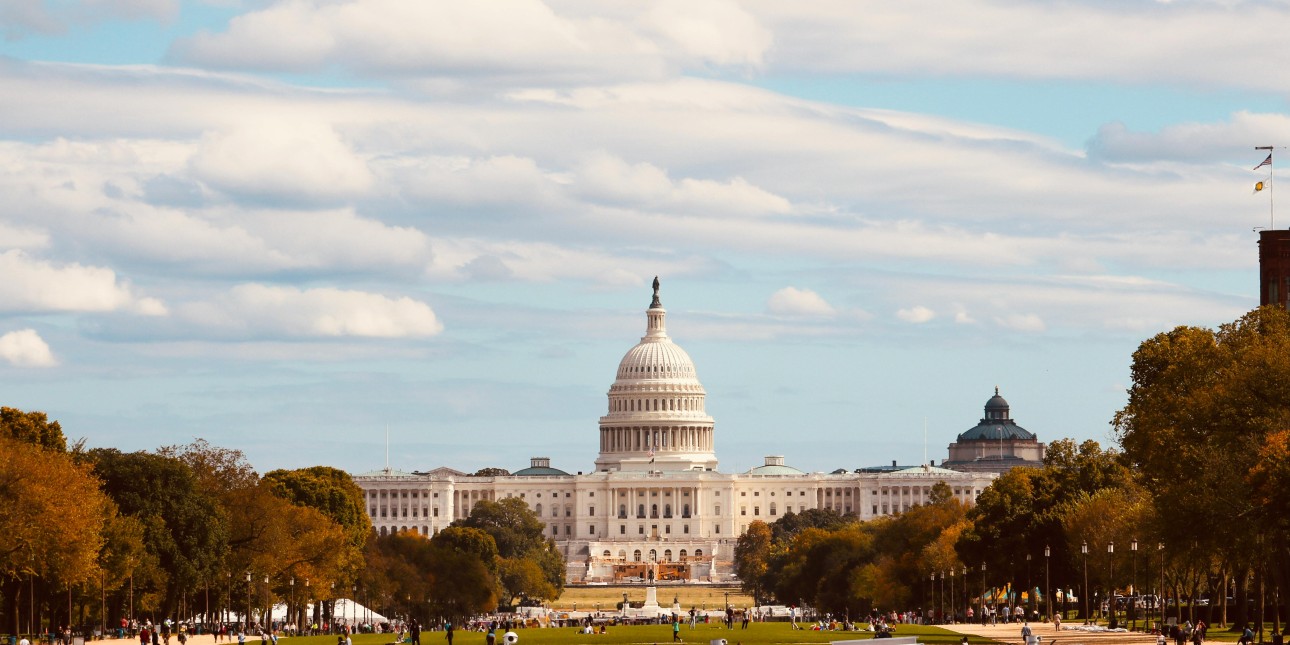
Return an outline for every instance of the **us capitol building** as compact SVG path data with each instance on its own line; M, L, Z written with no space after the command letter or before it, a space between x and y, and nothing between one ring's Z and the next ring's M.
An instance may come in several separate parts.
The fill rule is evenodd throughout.
M646 312L646 334L623 356L608 394L608 413L599 419L599 450L594 473L573 475L551 467L548 458L533 457L530 467L505 476L474 476L445 467L419 474L383 469L353 477L365 494L372 523L381 535L405 530L429 536L468 514L478 501L522 498L545 523L549 534L566 557L568 584L638 581L655 574L659 580L726 581L733 577L734 542L754 519L772 523L786 513L821 508L868 519L900 513L928 501L933 484L947 482L956 497L968 504L997 476L996 470L948 470L927 464L911 468L887 467L808 474L785 464L782 456L767 456L763 465L739 474L719 472L713 418L705 412L705 392L690 356L668 336L656 277L653 300ZM1003 455L1003 444L991 439L989 449Z

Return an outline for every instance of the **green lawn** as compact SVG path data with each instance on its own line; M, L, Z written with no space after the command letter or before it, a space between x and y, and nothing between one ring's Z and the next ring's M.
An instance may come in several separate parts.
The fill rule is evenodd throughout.
M683 623L680 637L687 643L706 645L713 639L725 638L730 645L788 645L824 643L834 640L852 640L870 638L872 634L865 632L818 632L806 630L793 630L788 623L752 623L747 630L738 629L728 630L716 625L699 625L693 630ZM519 645L647 645L672 643L671 625L609 627L607 634L583 635L570 628L518 629ZM935 627L898 625L893 636L919 636L919 642L946 645L959 644L962 634ZM335 645L335 637L320 636L282 639L279 645ZM454 645L485 645L485 634L457 630L454 637ZM393 641L390 634L362 634L354 637L354 645L387 645ZM422 632L422 645L446 645L443 632ZM971 636L970 643L989 644L989 640ZM253 641L248 641L248 645L259 645Z

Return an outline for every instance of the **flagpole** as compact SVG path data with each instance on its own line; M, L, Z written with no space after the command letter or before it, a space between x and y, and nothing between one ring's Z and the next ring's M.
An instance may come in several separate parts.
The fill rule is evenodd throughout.
M1274 146L1256 146L1255 150L1268 150L1268 155L1269 177L1268 186L1270 217L1270 223L1269 230L1275 230L1274 201L1273 187L1274 171L1273 155L1274 151Z

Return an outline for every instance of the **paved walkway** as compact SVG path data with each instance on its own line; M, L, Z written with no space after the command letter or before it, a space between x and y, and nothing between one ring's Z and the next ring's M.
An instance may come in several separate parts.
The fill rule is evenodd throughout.
M1041 637L1043 645L1156 645L1156 636L1139 632L1088 632L1069 628L1079 624L1064 623L1062 631L1058 633L1052 623L1030 623L1033 633ZM940 625L944 628L960 633L982 637L1011 645L1021 645L1023 641L1021 634L1022 625L1018 623L993 625L965 624Z

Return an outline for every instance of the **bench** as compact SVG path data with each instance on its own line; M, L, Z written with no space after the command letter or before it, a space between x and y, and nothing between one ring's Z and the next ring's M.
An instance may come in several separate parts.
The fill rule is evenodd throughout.
M830 641L830 645L919 645L917 637L913 636L896 637L877 639L848 640L838 641Z

